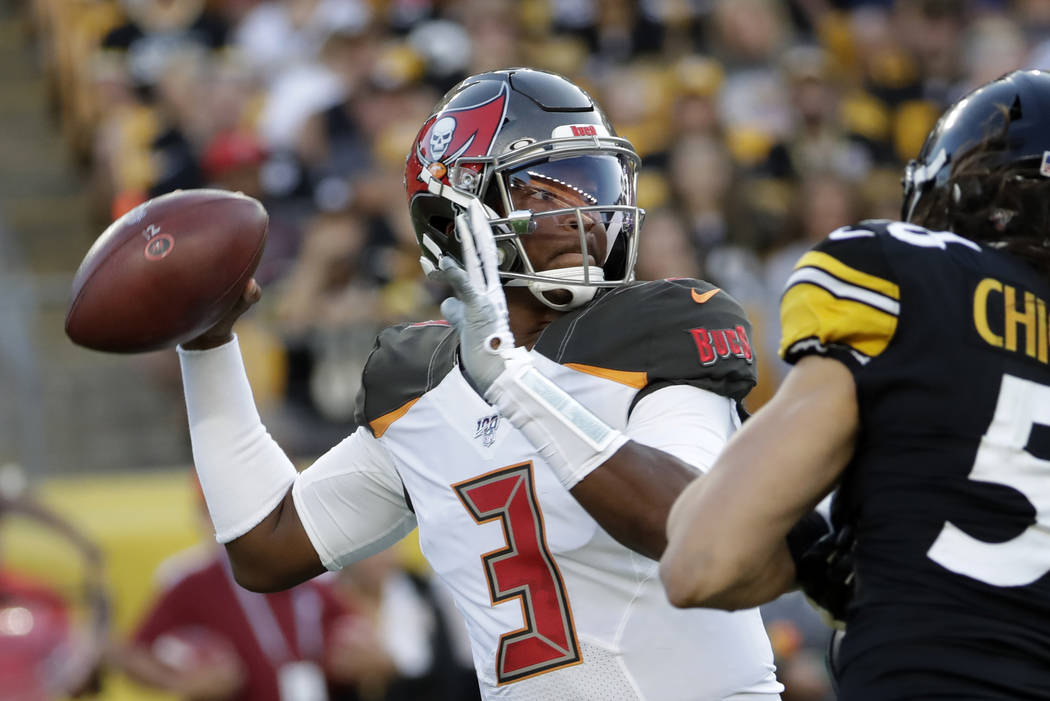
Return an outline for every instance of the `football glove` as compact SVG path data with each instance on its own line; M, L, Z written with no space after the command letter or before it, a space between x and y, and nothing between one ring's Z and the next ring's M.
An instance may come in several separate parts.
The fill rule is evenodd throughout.
M830 625L837 628L844 628L848 609L855 593L854 550L855 542L852 529L848 526L836 531L831 530L811 544L796 561L796 579L803 592L814 606L824 615Z
M622 433L610 427L571 397L536 368L527 350L515 347L499 273L495 241L487 218L479 202L471 200L467 212L456 216L456 230L463 248L463 268L447 255L440 260L438 275L452 286L456 297L444 300L440 309L460 334L460 359L466 374L480 394L527 437L566 488L570 489L623 445L627 439Z
M515 353L515 341L510 330L506 302L499 275L495 242L485 212L476 199L472 199L467 212L457 215L455 224L457 234L461 242L464 265L462 269L450 256L443 256L439 261L439 277L451 285L456 296L445 299L441 305L442 314L459 331L461 360L467 373L477 390L484 396L509 363L526 361L524 348Z

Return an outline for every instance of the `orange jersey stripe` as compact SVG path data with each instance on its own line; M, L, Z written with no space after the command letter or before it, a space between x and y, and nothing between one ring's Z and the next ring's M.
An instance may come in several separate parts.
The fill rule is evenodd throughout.
M577 363L567 363L566 366L575 370L623 384L638 389L645 387L648 383L648 373L644 371L623 371L610 369L589 365Z
M418 396L396 409L381 416L370 422L370 426L375 437L380 438L392 424L406 413L419 400Z

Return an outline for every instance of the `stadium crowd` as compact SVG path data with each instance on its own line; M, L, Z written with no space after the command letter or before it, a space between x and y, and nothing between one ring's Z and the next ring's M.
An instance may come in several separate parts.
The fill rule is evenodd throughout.
M402 184L406 150L438 97L468 74L521 64L561 73L591 91L642 157L638 202L647 212L637 274L642 280L685 275L709 280L742 301L754 324L760 383L747 402L753 410L771 395L786 367L776 358L779 294L798 256L833 229L860 219L899 217L901 172L944 107L975 86L1018 67L1050 68L1050 0L227 0L32 0L33 23L68 145L89 176L98 228L142 201L177 188L218 187L246 192L262 201L270 213L270 237L257 277L267 291L258 311L270 331L242 332L244 348L257 354L253 381L273 428L291 454L310 457L348 433L360 371L377 329L394 321L434 317L446 290L423 278ZM791 601L771 606L766 616L787 700L830 698L820 658L827 633ZM401 583L399 591L418 608L415 585Z
M643 158L638 196L648 214L638 277L698 276L717 283L744 303L755 322L763 360L751 407L763 403L783 371L773 352L779 291L799 253L835 227L860 218L898 216L900 171L943 108L969 88L1014 68L1046 64L1050 3L1040 1L854 0L624 2L463 0L289 0L280 3L245 0L36 0L38 24L70 146L90 171L100 225L145 199L178 188L214 186L242 191L262 199L271 214L270 239L257 277L268 291L263 311L280 331L283 378L274 389L291 411L295 446L305 453L331 442L316 426L336 422L342 432L351 413L360 361L379 325L434 312L442 292L424 283L401 185L406 148L437 97L466 75L501 66L526 65L562 73L590 90Z

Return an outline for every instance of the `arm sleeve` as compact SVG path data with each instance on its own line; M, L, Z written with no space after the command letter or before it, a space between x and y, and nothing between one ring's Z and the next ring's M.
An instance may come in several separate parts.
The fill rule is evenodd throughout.
M416 527L416 517L408 507L402 484L389 454L367 429L359 428L298 475L292 489L294 504L306 532L325 567L335 570L380 551L394 544Z
M629 419L625 432L632 440L660 449L705 472L709 469L729 438L739 425L734 400L707 390L688 385L670 385L647 395L636 404Z
M285 497L296 476L294 466L265 428L256 409L237 340L235 335L230 342L210 350L178 350L181 368L194 463L219 543L227 543L245 534L261 522Z

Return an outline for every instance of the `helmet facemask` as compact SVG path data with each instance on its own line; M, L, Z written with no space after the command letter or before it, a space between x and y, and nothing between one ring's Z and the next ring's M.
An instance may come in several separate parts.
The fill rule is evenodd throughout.
M593 135L536 141L522 140L501 156L460 158L452 166L448 179L454 187L443 186L442 196L453 201L455 211L466 205L462 197L480 198L488 214L500 256L500 272L506 286L527 286L541 302L557 310L568 310L588 303L600 287L617 287L632 280L638 247L638 230L645 212L636 206L636 173L640 160L629 143L620 138ZM579 264L541 271L526 251L527 238L571 229L579 235L573 251L579 255Z

